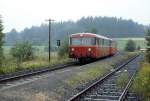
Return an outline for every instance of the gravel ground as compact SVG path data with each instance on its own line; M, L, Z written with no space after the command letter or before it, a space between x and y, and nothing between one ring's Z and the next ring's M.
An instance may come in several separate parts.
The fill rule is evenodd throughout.
M59 70L51 72L37 76L35 76L22 80L20 80L12 82L5 84L0 84L0 101L51 101L66 100L67 97L68 99L68 96L72 95L78 92L80 90L76 89L75 89L65 83L65 80L69 79L72 75L74 75L79 72L89 68L93 65L95 64L95 62L93 63L81 66L74 66L71 68L66 68L62 70ZM103 59L100 61L96 61L99 62L108 62L115 59L115 58L119 58L119 57L124 54L118 54L114 56L109 58Z

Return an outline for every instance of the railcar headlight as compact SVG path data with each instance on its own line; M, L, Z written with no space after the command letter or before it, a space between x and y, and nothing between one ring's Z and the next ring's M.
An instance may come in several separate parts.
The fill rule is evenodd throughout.
M88 51L91 51L91 48L88 48Z
M74 51L74 48L70 49L73 51Z

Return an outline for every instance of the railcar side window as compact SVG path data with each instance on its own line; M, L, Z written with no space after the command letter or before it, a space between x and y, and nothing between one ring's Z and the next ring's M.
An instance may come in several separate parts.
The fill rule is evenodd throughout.
M103 46L103 39L99 39L99 46Z
M102 39L102 45L105 46L104 41L104 39Z
M105 39L104 40L104 46L108 47L109 45L109 40Z
M116 46L115 45L114 41L112 41L112 47Z
M109 46L113 47L111 46L113 46L113 41L109 40Z
M104 46L107 46L107 41L108 40L104 39Z
M98 38L94 38L96 39L96 45L100 46L99 45L99 39Z

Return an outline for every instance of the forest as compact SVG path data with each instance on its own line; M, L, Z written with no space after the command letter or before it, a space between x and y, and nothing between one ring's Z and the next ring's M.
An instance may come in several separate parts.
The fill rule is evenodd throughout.
M67 36L73 33L88 32L96 33L102 35L112 38L116 38L137 37L144 37L144 31L148 26L143 25L133 21L134 20L128 20L120 18L112 17L82 17L82 18L76 21L71 21L57 22L53 22L51 26L51 32L52 44L56 43L56 40L61 40L65 38ZM27 41L33 44L34 45L47 45L48 41L48 24L44 23L46 24L42 24L39 26L33 26L30 28L26 28L18 33L15 28L10 31L11 32L5 33L5 40L4 38L5 45L10 46L23 41Z

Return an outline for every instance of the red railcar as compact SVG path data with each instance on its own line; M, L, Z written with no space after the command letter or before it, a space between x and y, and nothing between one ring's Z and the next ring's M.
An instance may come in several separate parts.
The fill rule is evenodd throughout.
M90 33L76 33L78 34L73 34L70 36L69 53L69 57L72 58L73 58L81 60L90 59L88 58L92 59L96 59L107 56L112 55L114 55L115 54L117 50L116 43L115 41L109 38L103 36Z

